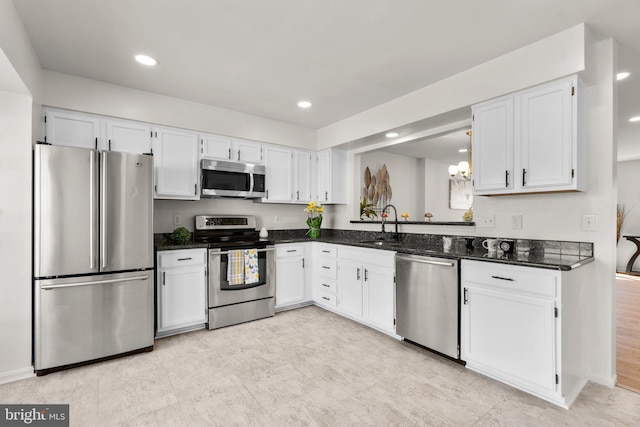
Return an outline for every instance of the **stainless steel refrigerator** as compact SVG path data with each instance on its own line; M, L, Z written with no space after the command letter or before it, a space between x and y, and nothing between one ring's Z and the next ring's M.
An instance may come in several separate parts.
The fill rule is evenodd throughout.
M37 144L34 150L34 364L37 375L41 375L63 368L121 354L152 349L154 337L153 248L153 156Z

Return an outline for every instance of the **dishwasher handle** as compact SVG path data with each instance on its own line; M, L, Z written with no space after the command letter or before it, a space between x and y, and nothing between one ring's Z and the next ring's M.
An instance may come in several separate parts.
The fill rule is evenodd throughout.
M427 259L422 259L415 257L410 257L400 256L396 255L396 258L413 262L421 263L425 264L434 265L440 266L453 267L455 266L455 262L447 261L439 261Z

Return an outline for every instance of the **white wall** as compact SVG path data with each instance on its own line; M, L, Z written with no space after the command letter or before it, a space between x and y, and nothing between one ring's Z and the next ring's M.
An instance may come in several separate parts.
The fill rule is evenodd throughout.
M463 221L463 215L466 209L449 209L449 186L450 176L448 172L448 168L449 164L424 158L425 164L424 187L425 191L423 212L431 212L434 216L431 221Z
M357 199L359 203L364 195L364 171L367 166L373 176L385 165L389 176L389 183L392 189L392 196L388 203L394 204L400 216L403 212L410 213L410 220L419 220L418 216L419 212L422 208L418 205L417 190L418 181L424 179L417 174L418 166L417 159L409 157L381 151L374 151L360 156L360 165L361 173L359 179L359 193ZM377 207L381 209L384 207L382 199L378 201ZM352 219L358 219L357 216Z
M624 206L626 214L621 232L621 235L625 235L640 236L640 160L618 162L618 183L617 187L618 203ZM631 257L636 251L636 245L622 237L617 246L617 266L618 270L624 270ZM634 265L634 270L640 270L640 257Z
M307 214L304 210L307 204L293 205L255 203L251 200L235 199L203 199L194 201L156 200L154 204L154 233L169 233L179 226L184 226L193 232L194 224L194 216L208 214L247 214L256 216L258 228L264 226L268 229L302 229L307 228L306 222ZM322 228L332 228L335 216L333 215L334 207L328 204L325 208L326 213L323 219ZM182 216L182 225L173 225L173 218L176 214Z
M0 0L0 241L0 270L2 274L0 281L0 384L33 375L32 360L32 339L31 330L32 302L31 199L32 177L31 173L33 114L34 108L39 110L42 86L40 65L11 0Z
M469 106L473 104L568 75L583 71L590 58L587 43L591 35L583 23L527 46L521 48L465 71L386 103L327 126L318 130L318 148L324 149L370 136Z
M306 149L316 149L316 130L261 117L156 94L51 71L44 71L44 90L43 105L170 126L192 130L236 137Z

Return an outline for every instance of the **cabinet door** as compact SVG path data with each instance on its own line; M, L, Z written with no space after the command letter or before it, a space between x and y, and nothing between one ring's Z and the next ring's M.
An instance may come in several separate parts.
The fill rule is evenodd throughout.
M100 118L95 116L72 112L44 109L45 131L44 141L54 145L74 147L97 149L100 135Z
M318 191L317 199L322 203L327 203L330 201L331 191L331 157L330 150L324 150L318 153L318 164L317 193Z
M103 125L106 145L103 149L114 151L137 154L151 153L151 126L141 123L124 121L108 120L104 120Z
M313 199L312 192L312 153L307 151L302 151L296 150L294 153L294 200L297 202L309 202Z
M202 158L221 160L232 160L232 138L216 135L202 135L200 135L201 141L201 154Z
M160 309L158 319L158 332L176 329L206 323L207 319L205 270L205 266L199 265L161 270L158 285L158 296Z
M490 290L472 286L465 286L463 294L461 337L461 358L466 360L469 366L506 380L537 387L549 391L555 390L556 385L554 301L549 300Z
M473 133L472 140L473 172L473 186L475 194L494 194L511 192L514 188L513 165L513 146L514 142L513 127L513 99L509 97L483 104L473 108Z
M348 261L341 261L339 268L338 295L338 308L346 314L359 318L362 318L363 294L363 269L361 264Z
M519 182L525 190L538 191L545 189L552 189L557 186L571 186L573 179L573 122L572 118L573 104L572 88L574 84L570 81L564 81L526 92L515 98L521 110L516 126L516 133L519 137L521 150L520 157L522 167L520 171Z
M369 265L364 265L364 299L363 297L364 306L363 316L365 320L383 329L393 332L395 328L395 291L394 274L393 269L381 268Z
M296 303L303 302L305 297L304 259L302 256L293 256L295 257L280 258L276 260L276 307L280 307Z
M293 170L292 155L292 151L288 149L276 146L267 146L265 150L266 186L267 196L265 201L272 202L289 202L293 200L292 179Z
M154 130L155 141L154 160L156 175L156 185L155 198L199 200L198 157L198 135L194 133L189 133L171 129L163 128Z
M257 142L239 139L234 139L234 148L236 152L237 157L235 159L242 162L255 163L262 164L263 162L262 153L263 145Z

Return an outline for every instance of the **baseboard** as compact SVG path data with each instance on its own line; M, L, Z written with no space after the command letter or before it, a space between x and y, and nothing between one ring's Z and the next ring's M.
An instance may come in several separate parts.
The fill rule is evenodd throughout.
M615 374L611 377L591 376L587 379L591 382L605 386L610 388L614 388L617 382L617 375Z
M23 368L4 372L0 372L0 385L25 379L30 378L35 376L35 374L33 366Z

